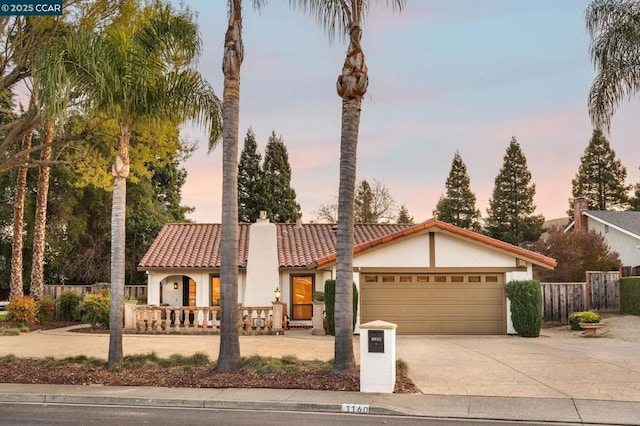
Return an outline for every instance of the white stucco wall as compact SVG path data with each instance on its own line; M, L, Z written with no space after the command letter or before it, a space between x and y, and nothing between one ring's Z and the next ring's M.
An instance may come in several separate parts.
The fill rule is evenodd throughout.
M612 250L617 252L620 256L623 266L629 266L634 267L640 265L640 244L640 240L622 232L610 226L606 229L605 225L589 217L588 222L588 227L602 234Z
M436 267L513 267L515 264L514 256L496 251L484 246L463 240L441 233L435 233L436 260Z
M355 256L353 260L353 264L354 268L359 267L429 267L429 243L428 234L421 234L419 235L407 237L396 242L391 242L364 252Z
M213 274L218 275L217 271L203 269L187 271L176 269L175 270L149 271L147 275L148 279L147 298L148 305L160 305L160 288L163 287L164 291L163 303L168 303L173 306L177 299L177 306L183 305L182 296L182 278L184 274L196 282L196 306L210 306L210 281L209 277ZM244 292L245 273L242 269L238 275L239 287L238 302L243 304ZM174 291L174 283L178 282L178 289Z
M250 236L249 241L247 267L247 273L243 305L250 306L268 306L274 299L274 290L279 285L280 279L277 248L277 236L276 225L268 221L268 219L258 219L258 221L251 225L249 233Z

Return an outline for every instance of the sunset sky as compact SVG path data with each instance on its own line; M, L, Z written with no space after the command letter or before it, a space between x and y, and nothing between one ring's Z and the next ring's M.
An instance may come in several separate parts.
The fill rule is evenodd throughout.
M468 169L472 189L484 216L510 138L515 135L525 155L536 187L536 212L551 220L566 215L572 182L592 132L586 106L589 87L595 74L588 53L589 42L583 19L588 0L408 0L404 14L393 13L384 1L373 2L364 26L363 47L369 71L369 88L363 102L358 150L358 179L378 180L387 185L398 205L405 204L416 222L428 220L444 188L455 150L459 151ZM334 87L344 59L347 44L337 39L332 45L316 21L299 10L290 10L286 1L271 1L258 13L245 2L243 31L245 54L241 75L239 150L249 127L253 128L261 155L272 131L284 138L292 170L292 184L302 208L304 222L316 221L315 212L322 204L333 202L338 191L341 102ZM183 204L197 208L189 217L198 223L221 221L222 144L208 155L205 134L186 124L182 134L192 141L199 141L199 149L184 165L189 175L183 190ZM203 41L203 51L198 67L222 99L223 77L221 67L224 35L227 23L226 1L192 0L185 2L197 13ZM628 184L640 181L638 146L639 101L633 99L617 111L608 140L628 170Z

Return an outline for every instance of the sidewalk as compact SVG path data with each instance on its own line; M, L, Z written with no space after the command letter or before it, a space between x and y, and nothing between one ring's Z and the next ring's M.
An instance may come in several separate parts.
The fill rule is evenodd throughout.
M639 425L640 418L640 343L603 338L585 339L574 333L543 330L541 338L529 339L512 336L397 336L397 356L409 365L409 375L421 392L417 394L369 394L354 392L336 392L266 389L210 389L170 388L36 385L0 384L0 402L78 403L135 405L337 412L354 408L345 404L361 404L376 414L398 414L433 417ZM63 330L52 330L12 336L0 336L0 356L11 354L21 357L67 356L84 355L105 358L108 347L108 335L73 333ZM242 356L257 354L277 357L292 353L301 359L332 359L334 338L327 336L311 336L309 332L296 330L281 336L240 336ZM215 360L220 337L183 335L163 336L124 335L124 355L154 352L163 358L177 352L186 356L201 351ZM359 362L359 338L354 338L355 359Z

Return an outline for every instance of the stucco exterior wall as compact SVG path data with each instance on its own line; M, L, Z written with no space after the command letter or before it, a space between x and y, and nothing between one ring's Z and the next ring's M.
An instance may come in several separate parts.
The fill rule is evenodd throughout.
M397 242L392 242L365 252L354 257L353 262L354 268L361 267L429 267L429 245L428 234L422 234L403 239Z
M513 256L489 249L474 243L469 242L441 233L435 233L436 262L436 267L512 267L516 264Z

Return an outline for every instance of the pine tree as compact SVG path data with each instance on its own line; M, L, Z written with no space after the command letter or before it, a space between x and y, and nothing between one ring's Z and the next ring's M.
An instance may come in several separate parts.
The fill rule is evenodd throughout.
M611 148L609 142L605 137L601 130L594 130L590 141L582 156L578 172L572 182L572 198L583 196L587 198L589 209L596 210L627 209L629 205L628 192L631 188L624 183L628 172L619 159L616 159L615 151ZM570 217L573 217L573 198L569 202L570 208L568 212Z
M269 139L265 152L265 156L262 170L264 178L264 189L267 196L262 210L266 210L270 220L277 223L294 222L301 216L301 210L300 206L296 201L296 192L291 186L291 169L289 163L287 149L281 137L277 137L274 131Z
M413 216L410 216L407 207L403 204L400 208L399 210L398 217L396 222L399 224L414 224L414 220Z
M371 187L366 180L362 180L356 188L355 197L355 207L354 211L355 215L355 223L377 223L377 219L373 211L373 195Z
M526 159L515 137L512 137L510 144L506 151L502 167L495 180L495 185L489 207L484 231L490 236L515 245L522 245L536 241L543 232L544 217L540 215L533 215L536 206L533 202L535 191L535 186L531 181L531 174L527 166Z
M265 210L265 195L263 181L263 175L261 167L261 156L258 150L255 135L250 127L246 135L242 152L240 158L238 168L238 216L240 222L254 223L258 218L261 210Z
M466 167L458 151L455 152L450 171L445 183L446 189L446 196L441 196L433 213L434 217L439 220L467 229L480 230L480 211L476 207L476 198L474 193L470 189L470 181Z

